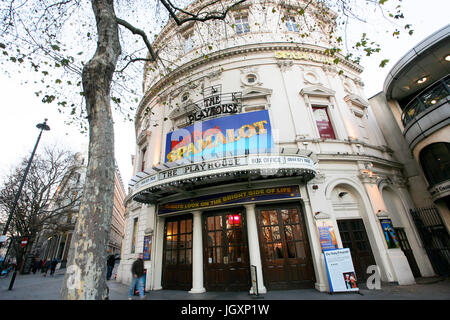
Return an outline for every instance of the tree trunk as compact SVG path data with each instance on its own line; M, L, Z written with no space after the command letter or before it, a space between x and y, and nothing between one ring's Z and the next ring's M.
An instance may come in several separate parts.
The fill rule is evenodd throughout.
M96 20L98 36L97 49L93 57L84 67L82 77L90 130L89 157L83 194L77 221L71 245L71 253L68 260L68 268L60 294L61 299L82 300L105 299L107 295L106 276L106 250L110 229L113 205L115 163L114 158L114 146L113 123L110 102L110 86L120 52L120 47L117 24L112 0L91 0Z

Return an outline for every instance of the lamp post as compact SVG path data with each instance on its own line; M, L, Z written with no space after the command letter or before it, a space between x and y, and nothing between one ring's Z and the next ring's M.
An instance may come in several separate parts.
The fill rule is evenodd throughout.
M41 137L43 131L49 131L50 127L45 122L49 119L45 119L45 121L36 125L37 128L40 129L40 132L33 150L29 160L22 179L18 190L15 197L12 208L11 208L9 216L4 228L2 235L6 235L13 215L17 205L18 200L20 197L22 190L24 184L30 168L34 156ZM12 277L10 285L8 290L11 290L13 286L16 275L17 270L17 266L16 266ZM6 260L6 254L5 257Z

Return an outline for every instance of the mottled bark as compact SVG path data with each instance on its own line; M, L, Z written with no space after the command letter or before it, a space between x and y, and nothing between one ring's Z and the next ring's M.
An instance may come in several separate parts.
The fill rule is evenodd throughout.
M112 78L120 52L120 47L117 24L112 0L91 0L96 20L98 36L97 49L93 57L84 67L82 77L90 130L89 151L89 158L83 195L71 247L68 263L68 268L60 295L61 299L69 299L74 300L83 299L105 299L107 295L106 276L106 249L109 236L113 205L115 164L114 159L114 145L113 122L110 103L110 90Z

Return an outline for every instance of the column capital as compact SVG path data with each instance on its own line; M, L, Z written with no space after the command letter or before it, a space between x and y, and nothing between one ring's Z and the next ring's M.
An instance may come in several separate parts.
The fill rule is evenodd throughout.
M251 210L253 209L254 211L255 207L255 203L251 203L249 204L244 204L244 208L247 210Z
M191 212L193 215L201 215L202 213L203 212L199 210L196 210Z

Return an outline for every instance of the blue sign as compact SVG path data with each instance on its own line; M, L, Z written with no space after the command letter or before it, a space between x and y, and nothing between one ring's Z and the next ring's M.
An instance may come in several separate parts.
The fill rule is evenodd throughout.
M172 162L177 160L186 159L200 161L217 157L235 156L240 155L256 153L270 153L273 146L272 135L268 111L264 110L260 111L252 112L212 119L207 121L194 123L193 125L170 132L166 136L165 162Z
M255 189L209 195L201 197L168 203L159 205L158 214L163 214L176 212L180 211L200 209L201 208L211 207L234 204L268 200L291 199L300 198L299 186L288 186L286 187L278 187Z

